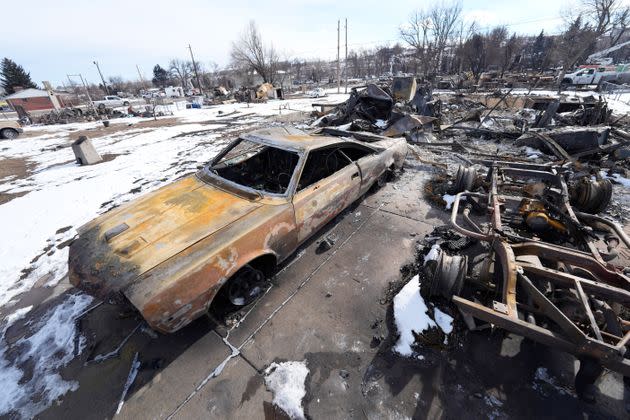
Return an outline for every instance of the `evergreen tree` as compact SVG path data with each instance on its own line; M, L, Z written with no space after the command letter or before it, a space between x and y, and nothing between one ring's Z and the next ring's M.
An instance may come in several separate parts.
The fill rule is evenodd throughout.
M545 54L545 48L546 44L545 39L544 30L541 30L540 34L536 38L532 46L532 69L541 69L543 62L543 58Z
M153 85L157 87L162 87L162 88L167 86L169 82L169 75L168 71L163 68L158 64L153 68L153 74L154 76L152 80Z
M26 72L22 66L8 58L4 58L0 65L0 84L8 95L15 93L15 87L30 88L37 88L37 85L30 79L30 73Z

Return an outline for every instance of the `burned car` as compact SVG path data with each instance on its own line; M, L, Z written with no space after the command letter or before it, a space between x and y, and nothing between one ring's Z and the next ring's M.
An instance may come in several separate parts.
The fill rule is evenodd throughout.
M165 333L174 332L205 313L215 297L221 296L237 307L249 304L264 292L265 279L272 274L276 265L286 259L304 242L376 183L382 183L390 172L402 167L407 149L405 139L382 139L368 144L345 137L310 135L291 128L274 128L241 135L197 173L183 178L111 211L79 228L79 235L69 248L69 278L74 286L102 299L123 296L136 307L152 328Z

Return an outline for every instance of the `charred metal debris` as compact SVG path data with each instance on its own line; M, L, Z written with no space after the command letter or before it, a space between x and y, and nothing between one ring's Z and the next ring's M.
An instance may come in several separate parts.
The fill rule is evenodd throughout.
M426 298L447 301L461 315L459 319L471 330L498 328L574 355L581 362L575 385L578 396L590 398L594 383L605 367L630 378L630 266L630 239L618 221L626 221L630 143L627 115L614 115L602 97L514 95L509 89L488 94L433 94L430 87L405 78L389 86L370 85L353 91L348 101L318 115L313 124L326 132L352 136L405 136L416 159L434 167L433 179L425 183L425 197L451 213L449 226L440 226L420 243L421 252L415 265L424 280L421 288ZM437 244L439 258L424 265L424 257Z

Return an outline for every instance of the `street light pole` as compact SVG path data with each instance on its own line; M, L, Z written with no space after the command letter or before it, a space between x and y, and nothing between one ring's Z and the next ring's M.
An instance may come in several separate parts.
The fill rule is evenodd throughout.
M337 35L338 35L337 40L337 73L337 93L340 93L340 20L338 20Z
M86 82L85 81L82 76L82 74L78 73L80 74L68 74L67 77L71 84L73 84L71 77L79 77L82 83L85 90L86 95L89 101L91 107L94 112L95 115L98 116L98 113L89 93Z
M201 96L203 96L203 90L201 84L201 83L197 69L197 67L193 54L190 44L189 44L188 48L189 48L190 53L194 71L197 80L200 93Z
M138 72L138 74L140 78L140 80L144 89L147 89L147 87L144 79L138 65L136 63L136 68Z
M347 93L348 89L348 28L347 17L345 20L345 59L344 63L345 83L345 89L344 93Z
M97 61L93 61L94 66L95 65L97 69L103 84L104 89L106 94L110 94L109 89L107 86L107 85L100 69L99 65Z

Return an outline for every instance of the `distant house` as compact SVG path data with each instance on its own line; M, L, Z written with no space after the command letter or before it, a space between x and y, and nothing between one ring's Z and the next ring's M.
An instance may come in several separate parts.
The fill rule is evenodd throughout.
M59 109L64 106L64 102L62 98L55 93L33 88L28 88L17 92L4 98L4 99L13 109L17 111L19 107L28 112L30 111L47 110Z

